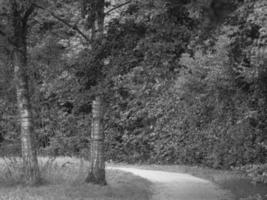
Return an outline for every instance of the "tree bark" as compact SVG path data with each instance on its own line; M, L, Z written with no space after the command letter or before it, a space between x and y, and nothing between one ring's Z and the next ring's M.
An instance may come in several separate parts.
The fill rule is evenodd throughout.
M40 179L40 177L37 159L36 148L34 142L33 127L32 118L32 114L29 95L29 91L28 82L25 70L26 63L24 57L21 52L16 51L14 54L14 67L16 84L17 102L20 120L21 134L21 150L23 162L23 176L25 183L30 185L34 185L38 183Z
M88 182L101 185L106 185L105 170L105 165L104 146L104 142L103 121L103 112L102 99L99 95L93 102L92 109L92 120L91 135L90 156L90 165L89 173L86 179L86 182Z
M105 170L105 161L104 142L103 119L104 110L103 109L103 103L101 95L97 95L92 103L92 119L91 134L90 157L90 166L89 173L86 179L86 182L102 185L106 185ZM100 42L95 44L92 45L92 50L97 49L99 44L102 40L104 31L104 0L94 0L94 2L91 2L91 12L96 12L90 15L95 16L92 24L91 31L91 41L95 40ZM102 60L98 63L103 64Z
M28 76L27 55L27 19L21 17L16 9L16 2L13 1L13 6L12 4L13 12L13 23L14 37L16 45L14 48L13 55L14 75L16 88L17 102L21 131L21 149L23 164L23 178L26 184L31 185L37 184L40 180L40 174L38 165L34 134L32 118L32 109L30 100Z

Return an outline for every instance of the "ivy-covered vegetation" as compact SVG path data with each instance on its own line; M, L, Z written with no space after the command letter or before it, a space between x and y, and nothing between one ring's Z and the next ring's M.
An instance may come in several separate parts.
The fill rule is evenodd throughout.
M34 26L29 30L28 45L30 69L31 97L33 103L34 119L41 154L64 155L78 155L88 158L90 141L91 102L95 95L103 94L105 102L104 126L106 138L106 160L134 163L138 162L168 164L180 164L199 165L226 169L238 167L247 171L258 181L267 182L266 168L267 152L267 2L263 0L197 0L191 1L175 0L133 1L107 15L104 37L101 41L95 40L90 46L77 31L76 25L86 32L85 19L80 17L80 4L76 2L59 0L50 2L46 5L47 10L41 9L31 22ZM15 88L13 82L13 72L9 56L9 48L0 48L0 139L2 152L13 154L18 151L19 129L17 124ZM60 16L67 24L76 24L71 28L53 16ZM0 46L6 46L0 35ZM105 9L110 10L111 5L107 4ZM92 52L91 45L97 46Z

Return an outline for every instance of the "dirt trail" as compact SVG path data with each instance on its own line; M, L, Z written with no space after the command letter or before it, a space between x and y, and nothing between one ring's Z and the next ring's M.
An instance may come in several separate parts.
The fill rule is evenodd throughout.
M109 169L123 170L121 171L129 172L135 175L145 178L153 183L153 200L228 200L232 199L230 194L223 190L219 188L215 185L209 181L195 177L191 175L182 173L164 172L163 171L147 170L131 168L121 167L112 167Z

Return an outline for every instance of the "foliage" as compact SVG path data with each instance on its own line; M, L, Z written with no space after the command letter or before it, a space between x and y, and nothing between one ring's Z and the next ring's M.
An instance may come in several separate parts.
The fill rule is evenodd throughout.
M248 174L252 179L255 183L265 183L266 185L267 181L267 172L266 174L267 169L267 165L266 164L258 165L252 164L250 165L246 165L241 167L240 170L241 170Z
M120 151L122 155L120 159L132 162L139 160L143 161L152 159L151 150L151 145L148 141L154 137L151 133L156 116L151 115L149 108L149 104L153 104L159 93L163 91L170 83L174 76L181 67L178 62L180 54L185 51L186 47L190 38L190 29L191 21L187 16L184 7L177 11L180 13L184 21L179 21L176 16L168 12L168 6L165 12L160 12L159 4L152 6L145 3L142 6L136 5L137 13L145 13L145 15L134 16L129 9L121 20L114 20L110 25L107 37L107 47L111 49L111 53L108 58L108 63L104 69L105 74L109 81L110 90L107 96L109 107L107 117L107 140L110 147L110 151L111 157L115 149Z
M142 10L137 5L134 12L139 13L138 18L130 12L130 8L121 21L115 20L111 23L108 33L108 46L113 53L108 58L106 77L111 78L111 93L108 93L109 105L107 117L107 126L108 155L111 159L126 160L130 162L140 161L166 163L202 164L214 167L229 167L254 162L265 162L266 150L264 146L265 136L263 127L259 128L254 122L264 118L254 110L261 110L252 104L253 98L248 98L255 90L244 91L238 82L238 75L233 65L232 56L233 47L237 42L234 38L238 36L239 27L231 25L216 27L216 33L212 36L217 38L207 38L206 43L213 41L213 45L207 47L189 40L195 36L192 32L195 21L186 15L186 9L178 11L173 15L168 6L159 12L156 6L148 7L142 6ZM139 10L146 14L145 24ZM193 55L190 46L195 48ZM177 18L177 13L182 14Z
M266 30L267 24L266 12L267 6L264 0L253 0L241 1L235 0L185 1L158 0L154 1L134 1L128 4L116 15L109 18L106 24L103 42L97 40L90 44L77 31L77 27L84 31L85 20L81 15L78 2L62 1L47 2L48 10L40 10L32 21L34 25L30 32L29 58L31 65L31 84L35 121L41 153L60 155L82 155L87 157L91 119L91 101L95 94L103 94L105 98L106 158L118 161L202 165L217 168L230 168L245 165L244 169L257 181L266 182L266 171L267 145L266 140L267 120L267 107ZM0 108L1 113L0 122L1 134L6 141L18 140L16 118L8 118L16 115L14 108L15 100L12 84L12 71L8 68L7 49L1 49L0 70L7 74L1 83ZM51 12L61 17L68 23L75 26L71 28L65 24L51 16ZM97 47L93 52L90 45ZM0 45L4 44L4 40L0 39ZM104 60L104 65L98 66ZM1 92L8 87L7 92ZM85 35L90 35L88 30Z
M265 200L263 199L265 198L260 195L253 195L255 196L250 196L246 198L242 198L241 200Z

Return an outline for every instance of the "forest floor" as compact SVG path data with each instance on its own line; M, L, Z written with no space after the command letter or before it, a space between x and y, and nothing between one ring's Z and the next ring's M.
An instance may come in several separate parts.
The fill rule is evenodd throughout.
M173 199L178 200L239 200L248 196L258 194L267 194L267 185L253 185L247 178L236 172L217 170L207 168L171 165L144 165L108 164L106 176L108 185L103 187L84 183L88 168L88 162L80 159L64 157L60 157L55 160L46 158L39 158L40 168L44 182L39 187L28 187L24 186L20 183L21 171L21 162L16 158L0 159L0 200L148 200L152 197L156 200L168 200ZM182 199L183 195L190 195ZM178 199L177 195L178 193L180 198Z
M88 168L88 163L82 160L70 158L57 158L56 161L42 158L38 160L41 166L41 171L44 181L41 185L34 187L23 186L19 181L21 176L20 161L16 158L11 159L0 160L0 200L147 200L151 199L151 183L143 178L134 175L130 173L124 172L117 170L107 170L106 175L108 186L100 186L84 183Z

